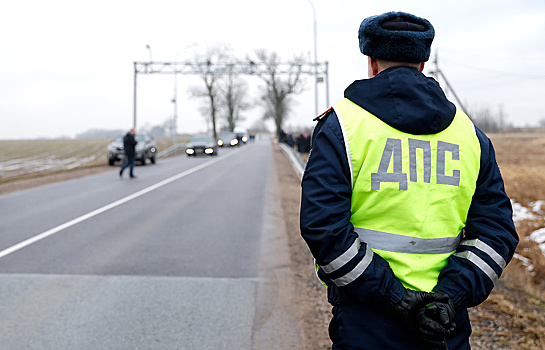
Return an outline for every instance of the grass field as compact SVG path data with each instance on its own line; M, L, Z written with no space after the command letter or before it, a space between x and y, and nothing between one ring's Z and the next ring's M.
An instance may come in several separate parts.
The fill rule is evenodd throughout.
M110 139L62 139L60 140L0 140L0 183L17 179L26 178L63 171L68 171L73 169L107 164L106 149ZM173 138L156 138L159 152L173 145ZM178 137L178 144L187 142L188 137Z
M545 129L536 129L529 132L524 132L497 134L489 135L495 147L497 160L505 183L506 191L514 203L515 213L515 220L520 238L520 242L517 251L517 257L506 271L507 277L514 280L519 284L526 285L541 298L545 298L545 235L539 234L540 229L545 228L545 168Z

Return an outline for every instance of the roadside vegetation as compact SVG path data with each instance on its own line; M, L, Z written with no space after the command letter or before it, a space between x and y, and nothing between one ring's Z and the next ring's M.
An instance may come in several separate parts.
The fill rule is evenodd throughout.
M520 240L515 257L505 271L493 293L485 303L472 311L472 322L476 325L473 337L475 344L493 333L495 343L485 343L477 349L545 349L545 161L545 128L529 129L525 132L509 132L489 135L495 147L497 160L505 182L506 191L512 200L515 211L514 218Z

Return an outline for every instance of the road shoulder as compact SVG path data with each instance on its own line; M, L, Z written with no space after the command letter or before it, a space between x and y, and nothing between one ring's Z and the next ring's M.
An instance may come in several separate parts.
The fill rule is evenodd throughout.
M301 198L300 174L292 166L290 162L278 144L273 144L273 150L279 186L279 191L289 250L289 262L293 295L293 310L295 314L301 340L301 350L320 350L331 349L331 343L328 336L328 328L331 312L331 307L327 301L326 290L319 282L315 275L312 256L306 244L300 235L299 224L300 196Z
M263 226L261 232L261 253L258 284L256 292L256 307L254 321L252 341L252 349L256 350L285 349L301 349L301 342L294 310L292 275L290 269L290 257L285 226L280 187L277 175L277 162L272 162L271 169L268 173L265 204L263 214ZM272 151L275 155L278 147L273 145Z

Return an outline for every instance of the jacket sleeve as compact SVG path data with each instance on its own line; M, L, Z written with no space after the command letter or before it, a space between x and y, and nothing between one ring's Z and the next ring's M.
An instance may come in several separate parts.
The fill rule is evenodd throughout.
M307 244L319 267L319 276L330 288L333 283L338 293L342 294L344 300L356 301L381 305L387 309L401 300L405 288L395 276L387 261L371 250L366 243L360 240L351 223L351 178L344 141L339 122L334 111L330 110L318 123L313 131L312 147L302 180L302 193L300 217L301 234Z
M450 257L447 265L440 274L438 284L433 290L445 292L450 296L457 308L465 308L474 306L479 304L487 298L506 265L511 260L518 242L518 238L512 218L512 208L510 200L504 190L504 184L495 157L495 153L491 142L483 132L476 128L477 135L481 145L481 154L480 169L475 191L469 211L463 238L455 254Z

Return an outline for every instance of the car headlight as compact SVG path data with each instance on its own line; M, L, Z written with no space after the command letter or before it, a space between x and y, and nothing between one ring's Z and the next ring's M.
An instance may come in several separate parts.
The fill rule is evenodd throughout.
M190 155L194 154L195 153L194 149L188 148L187 150L186 148L186 153Z
M204 152L207 154L212 154L214 153L214 149L212 148L206 148Z
M247 136L243 136L242 139L243 142L247 142L248 141L248 137Z
M230 144L232 145L230 146L234 146L238 144L238 139L235 139L231 140Z
M222 140L218 140L217 143L220 147L224 145L222 144L224 144Z

